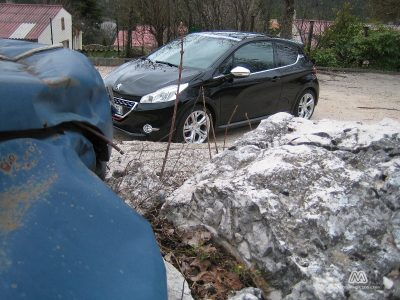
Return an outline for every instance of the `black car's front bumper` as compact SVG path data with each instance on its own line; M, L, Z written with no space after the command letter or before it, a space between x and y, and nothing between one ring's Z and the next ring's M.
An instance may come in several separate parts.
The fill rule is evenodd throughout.
M173 114L174 105L174 101L171 101L163 103L145 104L137 103L132 106L132 101L119 104L119 105L123 106L123 110L122 114L118 114L113 108L113 125L118 129L133 137L140 138L150 138L154 140L160 140L166 138L169 132L170 127ZM154 130L150 133L146 133L143 128L147 124L151 126Z

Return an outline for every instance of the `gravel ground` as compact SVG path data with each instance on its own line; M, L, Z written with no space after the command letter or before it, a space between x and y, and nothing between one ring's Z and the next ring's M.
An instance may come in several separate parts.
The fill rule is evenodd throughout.
M320 98L314 114L313 119L330 119L350 121L360 121L368 123L376 123L387 117L395 119L400 119L400 75L394 75L371 73L322 73L318 75L320 86Z
M375 123L387 117L400 120L400 75L396 75L369 73L334 73L320 72L318 76L320 84L320 98L313 117L314 120L327 119L354 121L360 121L368 123ZM209 160L209 150L207 144L186 146L176 144L171 147L170 159L165 170L169 172L179 173L177 185ZM140 152L140 159L148 166L158 173L161 167L167 143L132 141L130 137L116 130L114 138L117 143L131 144L138 149L129 155L138 156ZM226 143L227 146L233 145L234 141L250 130L248 126L229 130ZM219 132L216 137L219 150L223 148L224 132ZM114 68L110 67L96 67L103 77ZM212 156L216 153L215 148L212 144ZM114 155L118 155L114 150Z

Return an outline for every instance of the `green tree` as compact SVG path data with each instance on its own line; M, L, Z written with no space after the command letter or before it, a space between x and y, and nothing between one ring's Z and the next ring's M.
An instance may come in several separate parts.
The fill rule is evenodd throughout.
M102 43L100 31L100 25L102 18L102 11L96 0L70 0L70 4L66 7L74 17L73 21L75 25L78 25L83 32L83 44L98 43ZM60 0L65 2L65 0Z
M374 69L391 70L400 70L400 32L383 26L374 26L370 28L368 36L364 36L363 25L357 17L352 12L351 6L346 2L344 6L338 13L335 22L324 34L320 44L321 48L314 50L311 54L318 65L333 67L337 66L346 67L358 67L362 66L363 62L368 62L370 68Z
M357 42L362 35L363 26L359 19L352 13L352 7L347 1L341 10L338 11L334 23L324 34L320 43L320 47L325 49L329 48L334 49L338 61L344 65L358 63L359 53L359 49L355 46Z
M368 37L363 37L359 39L357 45L362 59L370 61L369 62L370 67L378 69L400 71L400 32L396 30L384 27L385 26L380 26L371 30L370 31Z

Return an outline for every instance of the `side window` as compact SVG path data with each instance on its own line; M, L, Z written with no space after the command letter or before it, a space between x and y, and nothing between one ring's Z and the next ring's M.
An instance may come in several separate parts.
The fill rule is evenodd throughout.
M298 55L298 51L296 48L289 45L281 44L282 43L277 43L276 45L278 61L278 67L290 65L295 63L297 59Z
M267 70L275 67L274 62L274 58L273 47L271 42L254 42L245 45L237 50L234 54L233 67L240 66L244 67L250 70L251 73Z

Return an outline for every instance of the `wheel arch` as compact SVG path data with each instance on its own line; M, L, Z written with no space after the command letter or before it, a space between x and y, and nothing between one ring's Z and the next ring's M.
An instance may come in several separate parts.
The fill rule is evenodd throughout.
M315 97L315 105L319 104L318 103L319 96L318 92L316 88L312 86L307 87L304 91L306 90L310 90L314 93Z
M188 110L192 110L194 107L199 106L203 107L204 105L202 98L203 97L198 97L198 98L187 101L182 108L179 113L178 119L180 119L183 113L187 112ZM213 120L214 128L217 120L217 110L214 103L213 104L213 100L207 97L205 97L205 105L208 110L211 114Z

